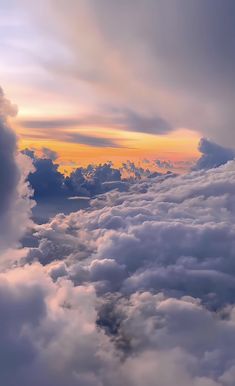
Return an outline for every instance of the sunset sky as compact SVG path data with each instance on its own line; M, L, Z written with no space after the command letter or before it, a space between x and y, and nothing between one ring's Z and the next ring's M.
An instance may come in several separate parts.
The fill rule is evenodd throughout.
M87 163L111 160L117 165L129 159L141 164L144 159L170 160L175 163L175 169L184 169L198 157L197 145L200 137L205 136L226 145L235 142L232 126L234 122L232 98L233 88L232 67L225 57L232 47L232 41L225 40L231 20L229 8L225 10L219 2L211 9L209 0L203 8L200 1L188 4L175 1L119 1L97 1L92 0L68 1L43 0L38 4L27 0L17 1L3 1L0 19L1 31L1 48L4 53L0 67L2 84L7 95L18 107L18 114L13 120L13 125L20 137L20 147L40 148L48 147L58 152L58 162L66 169ZM224 21L223 26L219 25L219 13Z

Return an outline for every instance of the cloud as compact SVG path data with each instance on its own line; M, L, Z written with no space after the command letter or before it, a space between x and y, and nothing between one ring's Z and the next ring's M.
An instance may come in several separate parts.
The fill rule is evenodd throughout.
M67 215L59 214L45 224L35 226L35 247L22 249L16 261L10 260L0 275L0 308L2 316L0 357L4 358L0 380L6 386L16 386L21 383L27 386L32 384L50 386L54 384L74 386L78 383L83 386L136 385L148 385L171 386L173 382L185 386L233 386L235 342L234 294L235 284L234 245L235 230L234 223L235 162L231 161L214 169L194 171L184 175L164 179L158 177L139 180L129 186L129 190L122 192L115 190L93 199L88 209L78 211ZM112 181L117 172L108 164L100 167L91 166L85 173L98 176L100 180ZM11 251L12 256L17 256L17 251Z
M202 155L199 159L194 167L195 170L206 169L217 167L235 158L235 150L228 148L223 147L211 141L206 138L202 138L199 143L198 149L202 154Z
M91 164L86 167L80 167L71 172L69 176L63 175L59 170L59 164L53 162L57 156L54 152L46 148L42 148L38 154L33 150L26 148L21 152L33 160L34 170L28 175L28 180L34 191L34 197L37 201L61 198L91 197L115 189L122 191L127 191L130 185L134 183L138 180L157 177L164 179L174 175L173 173L162 174L162 173L151 171L140 166L136 166L134 162L128 161L123 163L121 168L114 168L111 162L107 162L103 164Z
M203 139L200 146L204 154L199 164L201 169L179 176L160 175L137 179L146 171L128 162L125 168L134 174L134 181L123 191L113 190L107 193L98 189L104 186L122 184L118 171L109 164L78 169L65 183L77 196L81 188L93 196L97 190L102 194L91 200L89 208L66 215L61 213L46 223L34 227L34 246L1 254L0 293L1 326L0 331L0 383L6 386L30 385L87 386L170 386L174 384L184 386L233 386L235 363L235 306L234 301L235 279L234 251L235 229L235 162L229 151ZM119 2L100 0L99 4L91 0L67 3L62 1L56 10L53 5L47 18L74 53L74 76L93 85L103 95L122 105L133 105L150 117L162 110L172 126L185 122L204 129L215 124L214 137L224 136L224 141L233 141L232 125L233 65L232 40L234 3L213 1L199 3L180 0L180 4L148 0L147 5L142 2ZM9 105L3 97L0 104L3 116L0 128L0 152L4 169L1 175L3 204L0 211L1 246L13 243L23 232L30 207L28 188L24 181L31 167L27 156L15 161L16 139L6 126L5 111L9 114ZM48 159L38 159L29 151L35 165L39 188L45 183L48 194L55 188L60 192L65 182L54 162ZM82 34L71 35L73 27L84 29ZM48 7L56 2L46 1ZM226 21L221 29L221 19ZM164 105L164 97L170 98ZM65 27L63 20L69 20Z
M89 165L85 168L81 167L72 172L69 176L66 176L58 170L59 165L53 162L51 158L51 152L49 149L44 150L43 158L37 157L34 151L29 149L26 149L21 152L31 158L33 163L34 169L28 176L28 180L34 191L34 197L38 202L46 200L61 198L65 199L80 196L90 197L107 191L114 188L116 183L121 183L121 172L119 169L115 169L110 162L98 165ZM54 152L52 152L52 155L54 159Z
M156 165L160 168L167 169L172 169L174 168L174 164L172 162L163 160L156 159L155 161L154 161Z
M42 127L38 128L36 124L36 129L30 134L30 138L41 139L49 139L53 140L55 139L59 141L71 143L77 143L83 145L94 147L100 147L121 148L125 146L121 144L122 140L121 138L110 138L102 136L99 136L84 134L77 132L72 132L68 130L60 128L60 126L56 126L52 125L53 129L54 130L50 130L50 126L46 124L44 128L42 123ZM21 135L26 138L29 136L28 132Z
M28 180L34 191L34 199L38 200L46 198L55 197L53 198L60 196L65 197L66 193L64 185L64 175L58 171L58 165L53 163L51 159L38 158L34 158L33 162L35 169L29 176Z
M26 178L33 190L33 197L36 201L37 205L33 209L34 220L38 222L43 222L47 221L57 213L69 213L88 206L90 198L114 189L122 191L127 191L131 182L130 180L121 181L121 171L113 167L110 162L98 165L90 165L78 168L72 172L69 176L66 176L59 171L59 165L53 161L50 157L55 158L54 152L52 152L48 149L43 149L43 154L38 156L34 150L26 149L21 152L31 158L34 168Z
M196 3L192 0L180 0L172 5L162 0L157 1L149 0L145 5L139 0L134 4L132 0L121 2L102 0L98 3L93 0L87 1L71 1L68 8L66 0L58 2L51 0L30 7L30 17L35 17L31 24L37 24L43 32L40 36L54 44L57 55L53 60L48 52L39 53L49 73L60 75L63 85L68 81L67 94L71 95L71 82L76 90L82 91L76 93L78 100L87 105L91 111L96 111L99 106L111 106L120 110L134 112L129 114L129 130L164 133L173 128L187 128L197 130L201 133L226 146L235 145L233 104L234 94L234 69L235 58L233 46L234 22L234 1L230 0L223 3L219 0ZM63 56L58 54L58 45L63 51ZM48 20L44 18L45 12L49 15Z
M42 155L47 159L52 159L50 160L54 161L58 158L58 154L54 151L48 148L44 147L40 150L42 151Z
M5 97L1 88L0 91L0 162L1 166L0 173L0 179L1 183L0 194L0 249L12 245L12 243L17 242L26 229L29 225L29 217L32 204L30 201L30 190L25 182L28 172L33 169L31 163L21 155L17 156L17 141L15 133L11 129L8 124L7 118L16 114L16 107L12 105Z
M0 354L2 358L2 369L0 377L2 384L15 386L19 382L29 385L33 382L38 386L43 384L49 386L55 383L62 386L66 383L73 386L78 382L82 385L95 385L98 380L97 374L99 370L108 359L105 359L105 346L108 351L111 349L106 338L99 335L95 327L95 312L94 308L95 294L91 288L80 287L76 289L68 282L61 283L61 287L54 285L45 273L37 266L13 270L7 274L1 276L0 304L1 310L4 314L1 324L1 347ZM100 357L96 355L100 343L104 344ZM90 373L90 361L93 361L93 369ZM74 357L74 363L70 363L71 353ZM79 325L79 334L74 334ZM58 357L56 363L53 361L54 356Z
M50 218L61 212L67 214L82 208L89 206L91 198L105 193L112 190L127 192L131 186L136 183L137 180L141 180L158 177L162 181L166 178L175 176L170 171L164 174L137 166L133 162L129 161L123 163L121 168L115 168L110 161L103 164L91 164L86 167L79 167L72 171L70 175L66 176L59 171L59 165L52 160L57 156L48 149L42 149L38 150L25 149L21 152L31 158L34 168L26 178L33 190L33 197L37 204L33 209L34 220L37 222L46 222Z
M155 115L156 116L145 116L130 110L125 111L126 117L126 124L127 130L131 131L138 132L153 134L166 134L171 131L173 130L173 129L169 123L163 119Z
M113 140L108 138L91 136L78 133L71 133L67 135L66 134L65 141L82 144L89 146L96 147L104 147L117 148L124 147L119 143L120 139Z
M148 115L139 113L129 109L118 109L107 105L99 109L101 110L95 114L80 115L78 119L65 118L57 119L46 119L22 120L18 123L24 128L33 129L36 135L37 131L40 135L43 131L44 135L48 135L48 130L54 130L54 134L58 132L58 135L70 136L74 135L76 143L76 137L82 137L82 134L69 132L69 129L74 128L93 128L102 130L105 129L112 129L153 134L159 135L160 134L166 134L173 130L169 123L157 115Z
M68 119L52 119L46 120L41 119L25 120L21 120L20 123L23 127L31 129L47 129L45 130L52 129L57 129L71 127L69 128L76 126L80 124L80 121L75 119L71 119L67 118Z

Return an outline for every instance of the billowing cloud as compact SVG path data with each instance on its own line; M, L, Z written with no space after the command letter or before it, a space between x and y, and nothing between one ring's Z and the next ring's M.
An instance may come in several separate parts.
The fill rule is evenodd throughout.
M29 198L30 192L25 181L27 174L32 168L31 162L22 155L17 155L17 141L16 136L9 126L7 120L8 117L16 114L17 109L6 99L2 90L0 88L0 174L0 179L1 183L0 194L0 249L5 246L12 245L13 242L17 242L19 238L23 233L25 229L29 224L28 219L30 211L31 205Z
M38 226L35 236L39 246L24 251L16 266L11 266L0 275L0 307L3 314L1 339L3 343L0 355L5 358L6 364L0 374L0 381L7 386L15 386L19 383L51 386L55 383L59 385L106 386L113 385L142 386L143 382L148 386L170 386L174 383L186 386L232 386L234 381L235 326L233 294L235 287L234 246L235 227L234 222L235 163L231 161L215 169L195 171L183 176L177 176L162 181L157 178L146 179L131 186L128 192L113 191L93 200L89 209L72 213L68 216L59 214L48 223Z
M76 277L76 270L79 266L77 281L90 276L90 262L89 258L92 250L92 260L102 260L103 262L99 269L106 266L107 259L111 259L118 264L117 268L125 272L121 286L121 292L128 293L139 290L153 289L166 292L175 295L200 297L205 303L219 304L229 300L232 288L235 284L233 276L233 194L235 190L234 173L234 163L230 162L224 166L207 171L193 172L187 175L162 180L158 178L148 179L129 187L129 191L122 193L115 191L93 200L88 211L74 213L67 217L61 215L53 219L51 223L40 227L38 231L40 254L47 244L47 262L51 251L60 249L59 244L70 247L68 257L73 263L70 267L72 277ZM52 262L58 253L52 252ZM84 261L83 263L76 265L76 259ZM99 283L99 291L103 284ZM72 245L74 245L74 258Z
M235 150L228 148L223 147L203 137L200 141L198 148L202 155L197 162L194 168L195 170L204 169L208 169L212 168L217 167L235 158Z
M105 193L106 191L112 189L112 185L108 188L111 183L121 182L121 173L119 169L115 169L110 162L98 165L89 165L86 167L80 167L75 170L67 177L58 170L59 165L53 161L54 155L53 151L51 159L51 151L48 149L42 153L43 158L38 157L33 150L26 149L21 153L25 154L32 159L34 170L28 175L28 180L34 191L34 197L37 201L55 199L60 197L65 199L77 196L83 196L92 197L96 195L96 194Z

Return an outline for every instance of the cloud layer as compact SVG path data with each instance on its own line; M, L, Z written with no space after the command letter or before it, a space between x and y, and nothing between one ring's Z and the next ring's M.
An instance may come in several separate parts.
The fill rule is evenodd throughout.
M143 382L148 386L169 386L173 384L201 386L232 386L234 378L235 328L233 292L235 288L234 245L235 229L234 220L235 162L231 161L216 169L202 170L161 181L157 178L141 181L131 186L129 192L112 191L92 201L91 208L67 215L59 214L48 223L36 227L35 237L39 246L23 250L14 267L9 264L9 268L0 276L0 307L4 316L2 320L2 355L6 363L0 377L5 386L15 386L20 383L51 386L55 383L59 385L106 386L111 385L142 386Z
M29 248L13 249L27 227L30 208L29 188L25 181L32 166L28 156L22 155L16 159L16 140L6 121L8 103L2 94L1 104L2 108L0 152L4 169L1 194L4 205L0 206L0 223L4 233L0 240L1 253L0 270L0 359L0 383L6 386L30 385L107 386L170 386L174 384L185 386L233 386L235 370L235 305L234 301L235 281L234 249L235 229L235 160L230 161L216 168L205 170L211 162L201 169L181 176L164 176L135 180L126 191L115 190L101 194L90 202L90 207L67 215L59 214L46 224L34 225L34 247ZM55 164L47 158L34 160L34 153L27 152L33 159L41 183L46 180L41 174L43 170L54 189L61 176ZM120 172L107 164L89 169L91 177L101 183L120 183ZM230 158L229 151L205 140L201 142L204 159L211 153L221 164L221 153L224 163ZM83 176L79 169L70 178L70 183L80 187ZM129 162L126 167L136 174L142 172ZM13 248L6 251L6 245Z

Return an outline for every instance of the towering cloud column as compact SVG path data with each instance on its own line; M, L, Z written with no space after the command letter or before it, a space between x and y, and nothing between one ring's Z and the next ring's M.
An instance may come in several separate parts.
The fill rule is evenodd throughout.
M10 101L5 98L3 90L0 87L0 251L5 248L15 244L23 234L29 223L29 216L31 204L30 199L30 192L25 180L27 173L31 168L29 160L25 156L17 155L17 138L14 132L9 126L7 117L16 115L17 108L10 103Z

